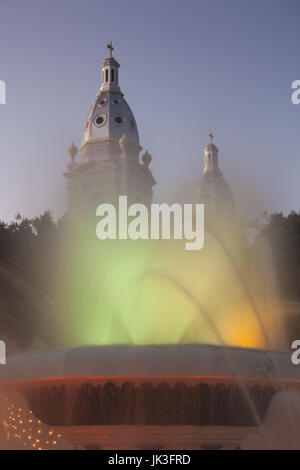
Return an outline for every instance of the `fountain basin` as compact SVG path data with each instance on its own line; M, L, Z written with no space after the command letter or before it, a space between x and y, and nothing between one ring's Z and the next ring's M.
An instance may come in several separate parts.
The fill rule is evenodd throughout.
M122 345L87 347L66 350L18 355L8 358L8 364L0 369L0 381L3 387L17 389L25 396L29 407L41 422L51 426L128 425L179 425L254 426L255 422L241 386L246 386L262 420L273 396L283 386L292 389L298 389L300 385L300 369L292 365L289 353L250 349L192 344L183 345L133 346ZM276 377L276 369L280 376Z

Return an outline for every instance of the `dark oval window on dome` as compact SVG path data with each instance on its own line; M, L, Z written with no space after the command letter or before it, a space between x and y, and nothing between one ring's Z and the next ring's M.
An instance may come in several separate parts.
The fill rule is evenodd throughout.
M119 116L118 115L115 119L115 122L118 124L122 124L122 122L123 122L121 117Z
M101 114L97 116L96 116L94 120L94 125L99 127L105 124L106 119L106 115L105 114Z
M102 116L98 116L96 119L96 123L97 125L101 125L104 121L104 118Z
M133 129L135 129L135 125L133 119L130 121L131 127Z

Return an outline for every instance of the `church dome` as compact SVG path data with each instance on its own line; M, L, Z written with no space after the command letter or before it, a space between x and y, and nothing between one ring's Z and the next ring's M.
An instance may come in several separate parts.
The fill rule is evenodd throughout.
M136 122L133 114L120 89L118 82L118 72L119 64L112 56L113 47L110 41L107 46L109 50L109 55L101 65L102 73L102 84L96 100L91 109L86 120L83 135L82 146L90 142L109 139L119 139L123 136L128 140L139 145L139 137Z
M100 92L88 115L85 126L83 136L82 145L95 140L104 139L119 139L124 135L126 139L139 145L139 137L136 122L133 114L128 104L121 93L106 92Z

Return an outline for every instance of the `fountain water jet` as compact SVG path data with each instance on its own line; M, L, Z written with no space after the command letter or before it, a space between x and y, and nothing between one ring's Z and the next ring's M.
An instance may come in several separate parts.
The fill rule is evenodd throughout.
M286 391L276 394L269 405L261 432L260 437L246 439L242 444L242 449L247 450L255 449L260 450L300 450L300 443L299 439L300 431L300 394L293 391ZM261 436L268 435L268 440L262 440Z

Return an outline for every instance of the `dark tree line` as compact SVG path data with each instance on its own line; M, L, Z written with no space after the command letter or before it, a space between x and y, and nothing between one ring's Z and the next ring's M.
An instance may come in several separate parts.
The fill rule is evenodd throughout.
M272 246L281 288L281 293L284 299L291 300L300 301L300 212L291 211L286 217L281 213L276 213L271 215L267 223L262 229L262 233L266 234L270 241Z
M49 315L54 299L53 271L57 254L58 242L58 236L61 225L54 222L49 211L31 220L17 215L13 223L0 222L0 337L6 340L8 347L8 352L30 349L35 341L47 342L47 331L44 331L45 326L45 316Z

